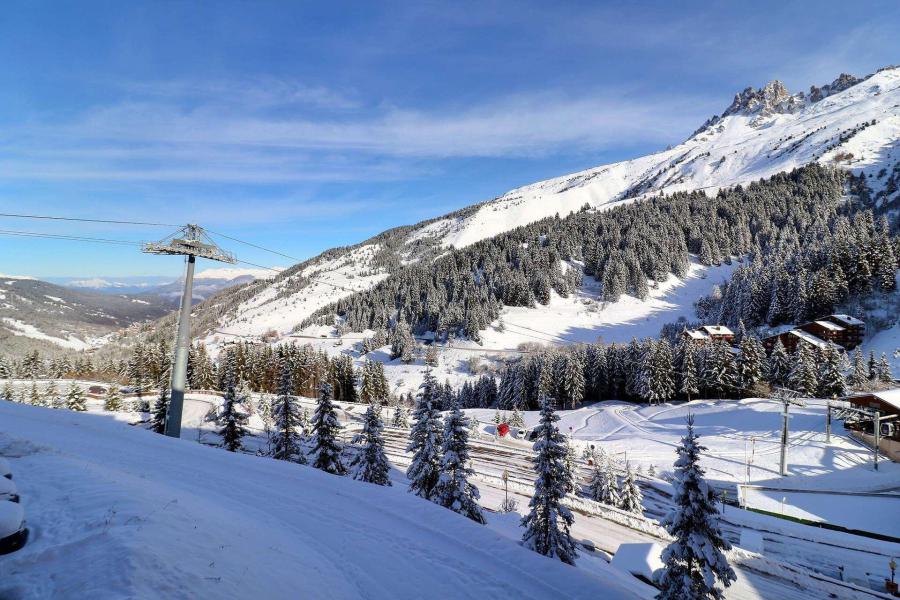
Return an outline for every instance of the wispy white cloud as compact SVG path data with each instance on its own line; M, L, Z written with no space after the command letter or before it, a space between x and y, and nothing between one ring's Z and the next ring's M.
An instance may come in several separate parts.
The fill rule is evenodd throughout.
M701 97L669 96L633 89L605 90L574 97L557 92L514 94L473 105L419 109L391 107L362 108L342 101L325 89L285 87L273 92L255 91L232 95L219 83L197 86L176 82L145 89L143 85L132 87L132 95L142 96L88 109L65 122L44 123L38 119L8 131L2 146L7 157L0 161L0 177L23 179L109 179L113 180L257 182L379 180L411 177L431 161L452 158L530 157L672 142L687 134L719 105ZM299 94L329 110L313 115L303 111L271 110Z

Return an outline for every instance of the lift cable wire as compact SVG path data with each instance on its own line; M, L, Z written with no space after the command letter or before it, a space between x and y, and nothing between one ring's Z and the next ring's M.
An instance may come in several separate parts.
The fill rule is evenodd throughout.
M282 252L263 247L257 244L253 243L220 233L207 229L206 231L211 234L261 250L284 257L297 262L302 262L302 259L300 259Z
M178 225L169 224L163 223L116 220L66 217L43 215L22 214L8 213L0 213L0 217L13 218L20 218L64 221L85 222L98 223L148 226L169 227L181 227Z
M5 235L23 237L55 239L71 241L77 241L101 243L105 243L119 245L140 246L141 242L104 238L100 238L62 234L53 234L38 232L15 230L0 230L0 235Z

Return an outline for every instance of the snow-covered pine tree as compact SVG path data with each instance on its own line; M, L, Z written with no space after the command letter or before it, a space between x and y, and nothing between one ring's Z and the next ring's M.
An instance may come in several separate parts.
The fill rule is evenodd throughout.
M122 410L122 397L118 384L113 383L108 386L104 401L104 409L108 411L118 411Z
M818 371L815 358L815 353L810 345L805 343L799 343L797 348L793 356L793 365L788 377L788 384L790 388L803 396L814 396L818 390Z
M829 342L827 346L823 349L821 357L820 374L818 380L819 385L818 392L818 397L825 398L836 398L844 395L846 384L844 374L844 361L843 357L835 344Z
M885 353L882 353L876 367L877 380L882 383L893 383L893 376L891 366L887 358Z
M626 463L626 475L622 487L619 508L625 511L637 514L643 514L643 505L642 507L643 495L635 480L634 474L631 468L630 463Z
M522 415L518 409L514 409L509 419L509 426L514 427L521 429L525 428L525 423L524 419Z
M232 359L227 364L224 386L225 390L222 408L217 420L220 427L218 432L222 439L222 445L227 451L236 452L243 448L242 439L247 433L246 425L248 417L238 406L243 400L237 391L236 370Z
M740 356L738 365L739 369L739 386L744 396L752 393L756 386L764 377L763 368L765 356L765 351L760 341L754 336L750 336L745 333L740 343Z
M847 384L854 390L860 391L864 389L868 382L868 375L866 365L861 350L857 347L854 351L850 374L847 380Z
M676 452L679 456L675 462L673 508L660 522L675 539L661 554L665 568L655 580L661 592L655 597L659 600L721 600L725 597L716 583L720 582L727 588L737 577L722 552L731 548L730 544L723 538L716 519L718 513L713 492L704 479L704 470L699 466L700 455L706 448L697 443L697 438L693 426L693 416L689 415L687 421L687 432Z
M604 481L605 476L601 462L597 460L592 467L590 476L585 486L584 491L585 495L594 501L601 502L601 498L603 497Z
M150 429L155 432L161 434L165 433L165 427L167 414L169 403L169 380L165 372L160 376L159 387L159 394L154 404L151 419L151 425Z
M566 356L563 377L563 386L566 398L571 408L576 408L580 404L584 397L585 389L584 364L583 354L576 348L569 352Z
M43 398L37 385L36 381L32 380L32 384L29 393L28 403L35 406L44 406Z
M571 440L568 436L564 436L565 449L564 466L568 473L568 479L569 483L566 489L566 493L573 493L576 488L576 475L577 471L575 450Z
M577 554L574 541L569 531L574 519L573 514L562 503L571 485L571 475L565 467L566 444L556 425L559 418L554 412L551 399L545 396L541 400L540 424L535 428L536 440L534 445L535 455L533 463L537 475L534 494L529 504L530 510L521 523L526 529L523 538L523 544L537 553L558 559L568 564L573 564Z
M346 469L342 461L342 447L337 437L341 429L332 400L332 386L326 382L321 385L316 409L312 421L313 434L312 467L337 475L342 475L346 473Z
M617 507L621 504L621 496L619 483L616 475L611 457L605 453L602 453L598 459L598 464L601 468L603 477L601 483L599 502L603 503L610 506Z
M10 380L8 378L4 383L3 389L0 393L0 398L12 402L15 398L15 392Z
M788 380L792 367L791 359L780 339L777 339L768 360L768 376L769 380L772 385L782 387L788 385Z
M273 429L272 444L272 457L278 460L295 461L305 465L307 461L300 444L300 437L297 430L301 421L301 409L296 399L293 395L293 368L287 356L283 355L279 358L277 396L273 403L272 411Z
M61 401L58 388L57 387L56 381L51 379L47 386L43 392L43 405L53 408L60 408Z
M681 379L679 391L685 396L688 401L699 392L698 372L695 361L695 354L693 345L691 341L687 340L683 342L683 347L681 367Z
M438 482L434 490L432 501L483 525L485 520L478 502L480 495L477 487L467 480L474 472L469 466L468 437L468 421L456 401L445 418L441 452L441 469Z
M414 455L406 473L410 482L408 490L425 499L433 499L436 486L440 477L441 460L440 449L442 442L442 423L440 413L435 406L438 382L429 369L426 372L421 386L413 416L414 422L411 429L407 451Z
M394 406L394 411L392 416L391 425L392 427L401 428L409 428L408 411L400 398L399 398Z
M83 412L87 410L86 399L83 391L79 385L76 383L70 387L66 396L66 408L73 411Z
M390 474L390 465L384 452L383 425L380 414L375 405L369 403L364 417L362 433L358 437L358 441L363 445L353 464L353 479L385 486L391 486Z
M439 353L436 345L432 343L433 344L429 345L425 353L424 360L425 364L430 367L437 367L439 360Z
M737 383L736 372L733 355L730 347L725 341L712 341L705 345L706 353L702 377L702 387L715 398L724 398L733 394Z

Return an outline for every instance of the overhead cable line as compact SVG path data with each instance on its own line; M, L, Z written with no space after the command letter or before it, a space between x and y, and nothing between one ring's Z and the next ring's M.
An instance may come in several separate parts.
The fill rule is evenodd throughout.
M84 222L131 225L149 226L170 227L180 227L179 225L151 222L97 219L53 216L47 215L20 214L12 213L0 213L0 217L36 219L47 220Z
M55 239L71 241L80 241L121 245L141 246L140 242L132 241L90 237L61 234L53 234L36 232L13 230L0 230L0 235L5 235L23 237Z
M297 262L302 262L302 259L297 258L278 251L267 248L254 243L249 242L233 237L207 229L206 230L208 233L255 248L261 250L277 255L293 260Z

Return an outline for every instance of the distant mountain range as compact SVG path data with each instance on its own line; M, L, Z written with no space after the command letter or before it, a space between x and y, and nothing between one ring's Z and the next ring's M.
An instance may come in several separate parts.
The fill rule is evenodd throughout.
M130 277L50 278L44 281L29 277L0 275L0 342L6 350L15 354L34 348L51 351L56 347L77 350L83 350L103 344L108 334L136 323L161 318L179 305L184 282L164 276ZM199 302L224 289L252 281L256 278L275 274L271 271L257 269L216 268L199 271L195 277L193 300Z
M65 287L102 293L119 295L123 294L140 296L145 301L170 307L178 307L183 287L183 278L174 279L168 276L130 276L118 277L94 276L85 278L73 277L51 277L46 280ZM274 271L263 269L226 268L203 269L195 274L193 292L193 300L195 304L226 288L275 275Z

